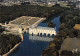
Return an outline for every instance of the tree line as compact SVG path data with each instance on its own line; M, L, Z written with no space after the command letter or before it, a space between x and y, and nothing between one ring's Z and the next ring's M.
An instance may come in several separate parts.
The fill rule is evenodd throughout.
M46 17L48 20L49 18L61 13L67 9L69 8L66 8L58 6L59 7L55 6L56 7L52 6L54 7L49 7L36 5L15 5L13 6L0 6L0 22L3 23L6 21L8 21L16 19L18 17L22 16L26 16L39 17Z
M80 24L80 10L72 8L69 10L68 10L61 14L60 23L61 21L61 23L58 34L55 36L53 41L51 43L50 41L49 47L45 50L43 51L43 55L41 56L59 56L60 49L63 42L66 38L72 38L76 37L76 38L80 39L80 30L78 29L74 29L75 24ZM73 56L72 52L66 51L68 50L64 50L64 51L61 52L66 52L67 55L61 54L61 56L63 55L64 56L68 56L66 55L70 56L72 56L67 54L72 54ZM78 56L77 54L76 56Z

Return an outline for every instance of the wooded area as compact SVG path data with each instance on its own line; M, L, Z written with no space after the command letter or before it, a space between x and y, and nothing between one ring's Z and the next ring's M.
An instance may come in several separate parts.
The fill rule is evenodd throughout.
M45 18L49 19L54 16L61 13L67 9L69 8L59 7L61 6L56 7L58 6L53 7L49 7L36 5L15 5L13 6L0 6L0 22L3 23L6 21L8 21L18 18L16 17L26 16L39 17L47 17Z
M41 56L59 56L60 49L63 42L66 38L76 38L80 39L80 30L78 29L74 29L75 24L80 24L80 10L72 8L69 10L68 10L61 14L61 18L60 19L61 23L58 34L55 36L53 41L51 42L50 43L49 47L45 50L43 51L43 55ZM63 51L62 50L61 56L64 55L62 56L72 56L73 54L72 52L70 51L65 50ZM74 56L78 56L78 54L74 54L74 55ZM63 54L64 51L65 51L66 54L66 55ZM65 45L65 47L66 47L66 46ZM72 55L69 55L70 54Z

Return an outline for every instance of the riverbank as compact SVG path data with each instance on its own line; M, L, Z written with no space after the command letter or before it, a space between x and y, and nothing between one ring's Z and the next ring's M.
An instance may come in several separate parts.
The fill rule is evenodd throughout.
M4 56L8 56L20 45L23 41L23 35L21 34L19 35L21 39L21 42L17 43L11 50L10 48L10 51L5 54L1 55Z
M11 24L5 24L5 25L2 25L6 30L10 32L6 32L6 34L14 34L15 35L17 34L18 35L19 33L18 33L18 29L15 28L15 29L14 29L14 27L15 25L11 25ZM10 51L5 54L2 55L2 56L7 56L11 53L21 44L21 42L23 42L23 35L22 34L20 34L21 42L18 43L14 47L10 49ZM38 23L42 22L43 20L45 20L46 18L41 18L39 19L39 17L36 18L36 17L30 17L30 18L28 18L28 21L31 20L33 21L33 18L38 20L36 20L37 21L32 23L32 24L37 26ZM13 31L11 29L14 29ZM14 30L16 29L17 31ZM17 27L19 27L19 25ZM24 16L23 16L24 17ZM25 18L24 18L25 19ZM27 19L27 18L26 18ZM16 19L17 20L17 19ZM20 21L20 20L19 21ZM24 21L25 21L25 20ZM31 21L30 22L31 22ZM26 31L26 30L25 30Z
M7 56L11 54L22 42L19 42L19 43L15 45L11 50L10 48L10 51L5 54L1 55L3 56Z
M79 45L77 45L78 42L75 40L75 41L71 42L72 40L69 39L73 39L76 38L76 39L80 39L80 30L79 29L76 29L74 28L75 24L78 27L76 24L80 25L80 19L79 19L80 17L79 13L80 13L80 10L77 9L73 9L71 8L71 10L67 10L67 11L61 14L60 21L61 23L58 34L55 36L53 41L51 41L49 45L48 48L45 49L45 50L43 51L42 56L79 56L80 54L78 53L78 50L80 52L77 48L77 52L76 53L72 53L76 51L73 51L73 50L76 50L77 47L79 47ZM73 48L73 50L67 50L67 47L68 49L71 49L72 47L71 43L75 42L74 43L76 43L74 46L75 48ZM65 47L65 49L61 48L61 46ZM64 40L67 40L66 42L64 42ZM68 41L70 41L68 42ZM67 45L67 44L69 44ZM77 53L77 55L76 54ZM67 39L68 39L68 40ZM77 43L76 42L77 42ZM64 44L65 43L65 44ZM67 44L66 43L67 43ZM69 45L70 45L70 46ZM73 52L72 52L73 51Z

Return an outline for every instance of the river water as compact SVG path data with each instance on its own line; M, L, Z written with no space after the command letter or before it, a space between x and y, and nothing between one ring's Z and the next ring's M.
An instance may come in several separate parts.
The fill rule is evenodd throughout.
M40 56L41 55L43 50L48 47L49 43L49 41L42 40L42 41L30 39L30 37L32 37L31 35L27 34L23 34L24 41L23 42L10 56ZM53 22L55 25L56 23L56 32L58 32L60 24L60 20L59 22L60 16L58 16L54 18L50 21ZM41 22L39 25L39 26L46 27L47 27L48 22ZM40 35L39 38L45 38L44 36L40 37ZM32 36L34 37L38 37L39 36ZM47 36L46 39L47 38L48 38ZM49 38L50 38L51 37L49 37Z

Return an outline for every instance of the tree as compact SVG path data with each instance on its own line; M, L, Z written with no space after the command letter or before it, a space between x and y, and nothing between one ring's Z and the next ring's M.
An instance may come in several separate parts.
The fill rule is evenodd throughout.
M18 43L22 40L21 39L18 35L8 34L0 34L0 55L2 55L6 53ZM4 45L3 46L3 44L4 44Z
M51 28L55 27L55 24L51 22L49 22L48 25L48 27L53 27Z
M4 30L5 32L5 27L4 29L1 25L0 27L0 32L1 34Z

